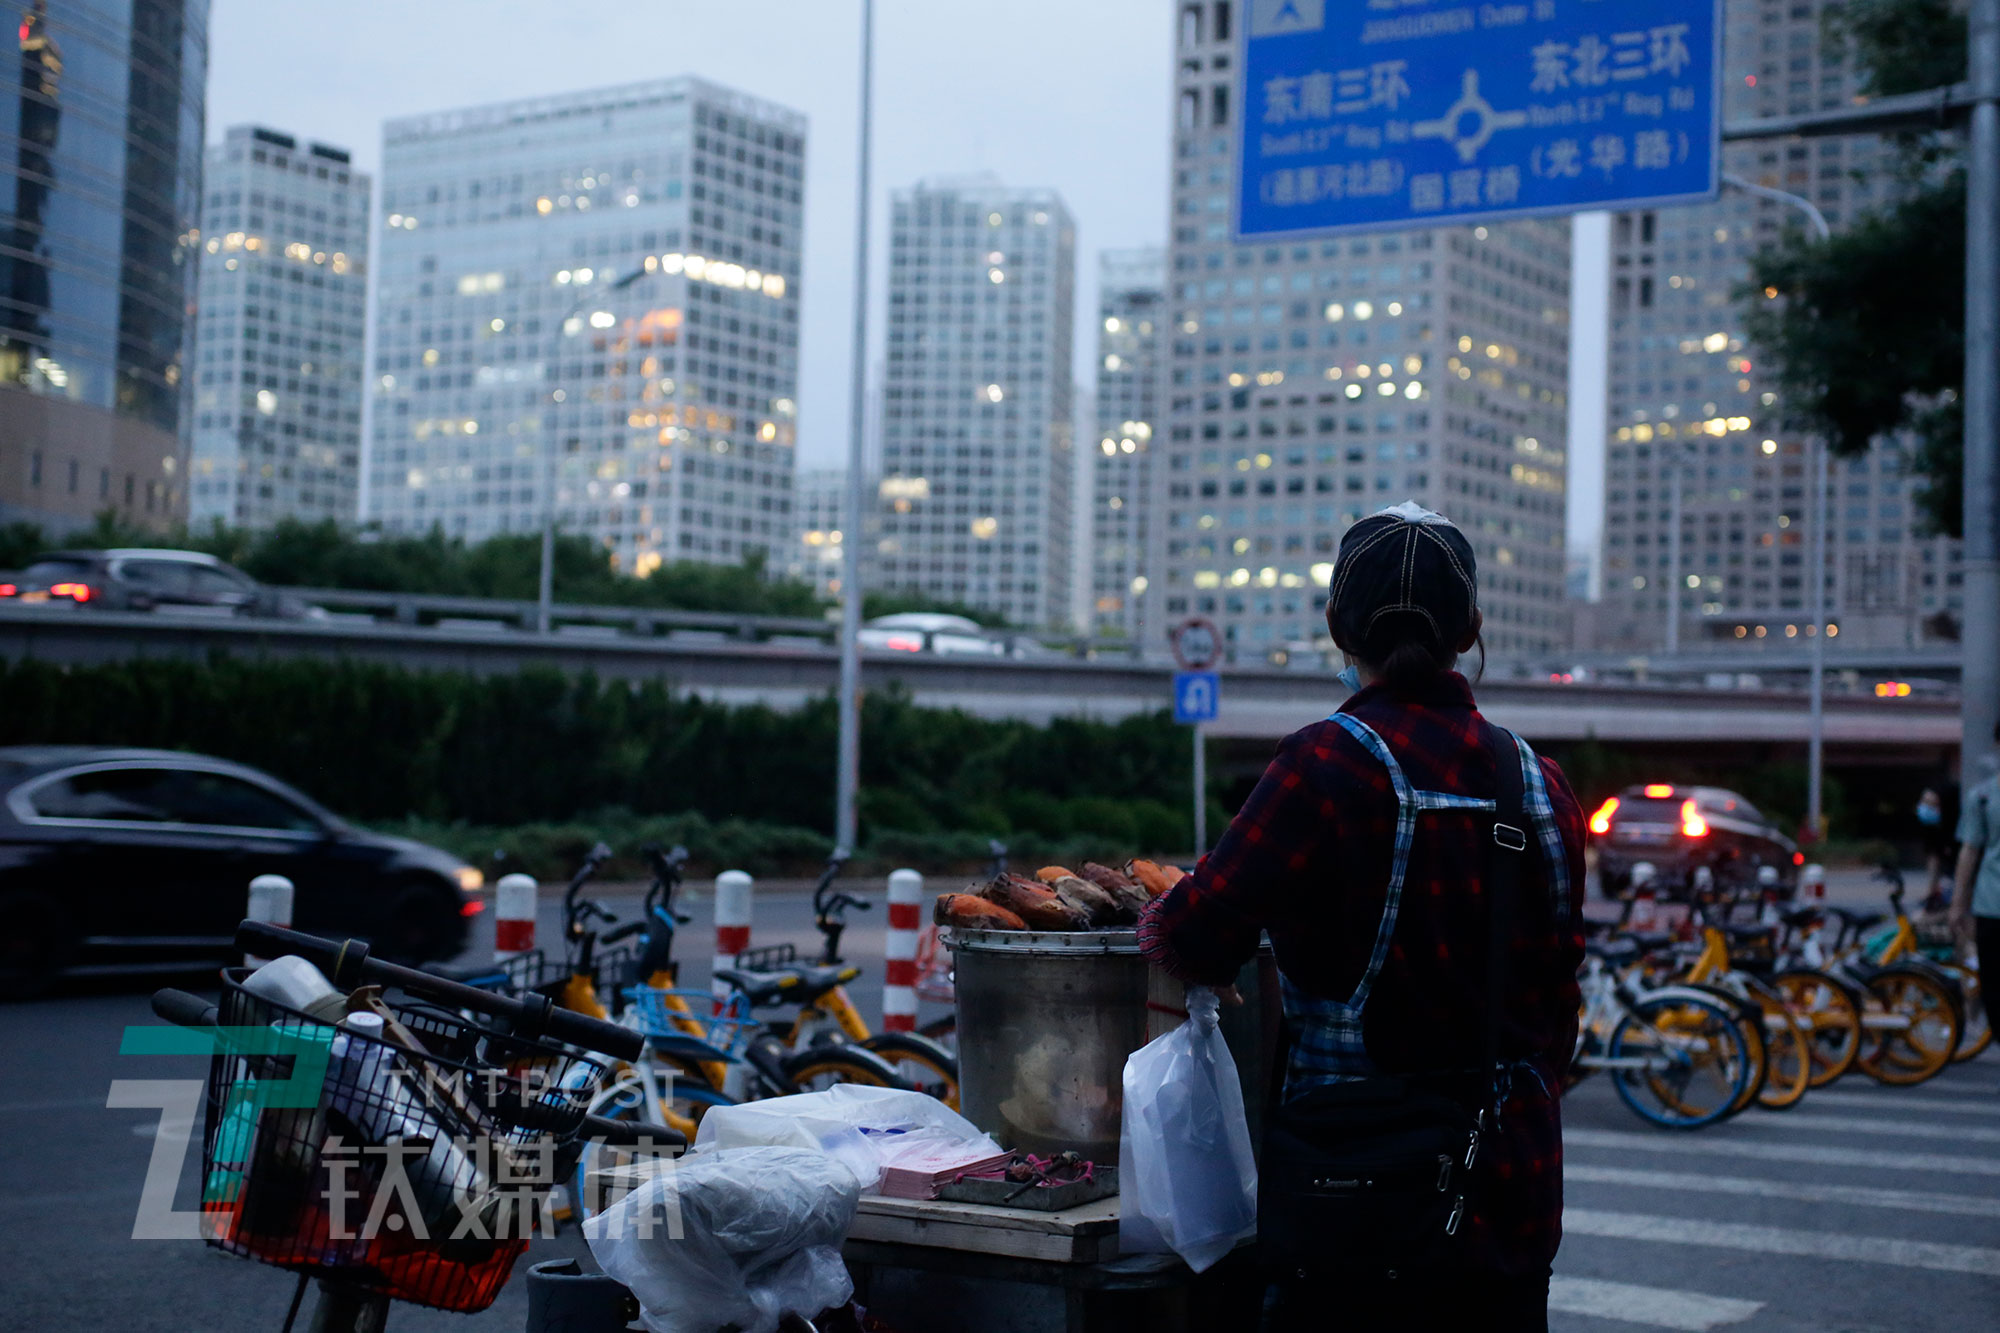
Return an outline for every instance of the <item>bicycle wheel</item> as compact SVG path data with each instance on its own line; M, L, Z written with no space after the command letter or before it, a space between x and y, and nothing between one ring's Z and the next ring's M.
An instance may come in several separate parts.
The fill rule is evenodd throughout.
M1964 999L1964 1020L1958 1048L1952 1058L1954 1062L1968 1061L1982 1053L1993 1043L1993 1033L1987 1014L1977 971L1956 962L1943 962L1936 965L1959 983Z
M1619 1098L1642 1119L1665 1128L1697 1128L1717 1122L1733 1113L1750 1081L1753 1061L1735 1011L1711 999L1681 995L1640 999L1618 1020L1607 1043L1605 1064Z
M800 1092L820 1091L837 1084L854 1084L916 1090L916 1085L901 1075L882 1058L865 1049L828 1044L809 1048L788 1057L783 1064L784 1073Z
M955 1110L960 1106L957 1060L934 1042L913 1033L877 1033L862 1044L864 1048L879 1056L899 1074L924 1092Z
M1813 1066L1811 1035L1776 988L1753 976L1739 974L1738 979L1762 1010L1763 1029L1766 1051L1766 1080L1757 1097L1757 1104L1765 1109L1782 1110L1798 1105L1809 1089Z
M1891 966L1868 978L1865 988L1882 1008L1863 1017L1869 1036L1859 1063L1861 1069L1881 1083L1903 1087L1923 1082L1944 1070L1958 1047L1962 1025L1956 1001L1944 983L1924 971Z
M1762 1096L1769 1078L1769 1042L1766 1033L1763 1011L1760 1005L1718 985L1697 983L1693 988L1709 994L1732 1014L1751 1061L1749 1077L1735 1104L1730 1109L1729 1114L1734 1115L1746 1109Z
M688 1079L673 1078L670 1096L647 1114L645 1093L638 1080L628 1077L607 1087L588 1107L589 1114L617 1121L643 1120L670 1126L683 1133L691 1145L700 1114L710 1107L734 1104L731 1099L717 1090ZM585 1218L591 1214L585 1205L591 1196L585 1187L588 1173L628 1163L635 1158L630 1151L586 1139L579 1154L570 1189L572 1215ZM658 1071L663 1078L668 1071Z
M1806 1029L1810 1040L1811 1071L1809 1087L1823 1087L1851 1071L1860 1057L1863 1043L1862 1010L1845 986L1830 976L1817 970L1801 968L1778 972L1771 982Z

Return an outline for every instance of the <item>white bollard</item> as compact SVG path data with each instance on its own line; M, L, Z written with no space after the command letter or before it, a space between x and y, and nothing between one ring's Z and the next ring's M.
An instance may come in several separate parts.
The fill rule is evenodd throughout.
M1823 904L1826 899L1826 873L1824 867L1818 864L1808 864L1803 867L1800 874L1799 898L1813 904Z
M501 878L495 886L495 938L494 953L496 962L512 959L535 949L538 884L534 878L524 873L511 873Z
M753 879L745 872L730 869L717 876L714 889L715 915L715 951L712 967L712 989L718 997L726 997L730 989L725 983L713 979L714 972L733 966L736 956L750 946L753 902Z
M247 919L289 929L293 921L294 884L286 877L274 873L255 876L249 885L246 915ZM246 953L243 965L252 969L262 966L267 960Z
M884 974L883 1027L885 1031L912 1031L916 1028L917 1005L916 983L918 975L917 954L921 928L922 874L910 869L898 869L888 877L888 903Z

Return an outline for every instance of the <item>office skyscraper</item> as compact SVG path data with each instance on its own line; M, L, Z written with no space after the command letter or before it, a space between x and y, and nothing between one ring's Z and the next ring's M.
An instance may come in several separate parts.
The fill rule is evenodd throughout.
M880 531L871 568L873 586L912 589L1001 613L1014 624L1037 627L1069 620L1074 226L1064 203L1052 190L1012 188L986 179L925 183L893 197L887 363L881 432Z
M1727 189L1716 204L1618 215L1613 222L1609 400L1598 647L1651 650L1666 644L1669 595L1678 603L1680 649L1799 647L1810 630L1813 442L1784 426L1784 403L1745 339L1740 289L1752 255L1803 221L1792 207ZM1905 444L1890 439L1859 459L1834 462L1825 572L1829 618L1843 645L1896 646L1954 633L1960 579L1958 543L1920 535ZM1849 104L1859 72L1850 58L1831 58L1821 47L1820 4L1774 5L1753 0L1729 0L1725 38L1725 112L1731 118L1796 114ZM1893 199L1885 146L1872 135L1725 144L1725 170L1813 200L1836 229ZM1675 565L1671 474L1681 469L1680 550Z
M840 587L843 569L844 517L847 472L842 468L802 468L796 476L794 500L795 534L785 572L794 579L810 583L821 596L835 597Z
M1566 223L1541 220L1245 246L1230 240L1233 17L1244 7L1218 1L1172 5L1177 34L1164 444L1154 462L1146 623L1163 627L1194 613L1217 621L1237 662L1286 662L1294 653L1329 650L1322 611L1340 533L1364 514L1409 499L1444 513L1464 530L1478 556L1486 645L1495 654L1536 654L1564 645L1568 632L1563 594L1569 245Z
M1092 603L1091 624L1097 634L1116 634L1156 648L1154 627L1142 625L1140 614L1147 585L1145 564L1154 435L1160 415L1164 349L1168 341L1163 296L1166 256L1158 249L1106 252L1100 256L1094 445L1085 450L1093 478L1089 531Z
M385 132L369 503L370 517L395 530L443 529L468 538L538 529L551 470L559 526L606 543L623 568L644 574L669 559L733 562L753 552L777 553L796 538L792 521L805 124L803 115L694 77L391 121Z
M261 528L283 518L353 520L357 515L371 181L351 168L348 152L261 127L237 126L207 155L194 388L198 405L192 431L190 519L199 526L214 521Z
M59 536L108 508L126 522L160 527L186 517L185 384L191 266L199 233L208 15L207 0L25 0L8 20L18 45L0 80L6 132L0 135L0 521L31 521Z

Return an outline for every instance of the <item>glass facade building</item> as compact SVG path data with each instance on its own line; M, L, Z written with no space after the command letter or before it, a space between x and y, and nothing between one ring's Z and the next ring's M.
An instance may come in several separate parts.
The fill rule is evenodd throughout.
M1156 432L1149 537L1147 624L1166 626L1192 614L1210 617L1223 629L1234 661L1284 664L1296 655L1332 652L1322 613L1340 534L1366 513L1410 499L1445 514L1463 529L1478 556L1485 645L1496 654L1532 655L1567 647L1570 617L1563 604L1569 303L1569 225L1543 220L1248 245L1233 243L1230 222L1234 24L1247 7L1217 0L1168 7L1177 34L1164 433Z
M111 507L132 521L163 523L185 516L185 461L181 447L192 262L198 235L208 16L207 0L20 0L10 18L17 54L0 69L0 516L60 526Z
M999 613L1025 628L1070 622L1074 279L1075 226L1061 198L1051 190L1013 188L982 178L923 183L892 198L887 359L881 429L880 530L871 567L871 586L914 590Z
M1813 441L1788 428L1776 384L1746 342L1740 290L1754 254L1804 222L1794 207L1727 189L1716 203L1614 216L1601 604L1596 610L1596 647L1643 651L1664 646L1671 600L1682 650L1797 648L1810 636ZM1833 461L1824 577L1830 622L1844 647L1895 647L1953 639L1962 598L1959 543L1927 534L1915 505L1908 442L1885 438L1864 457ZM1823 48L1823 0L1779 6L1764 0L1727 0L1724 44L1725 117L1734 120L1811 112L1850 105L1860 73L1850 55ZM1894 201L1891 149L1873 135L1725 144L1725 171L1813 200L1836 230ZM1682 506L1674 512L1670 476L1682 473ZM1671 536L1676 521L1682 532L1677 566Z
M192 430L190 513L192 522L264 527L282 518L353 520L357 513L370 197L370 178L352 170L348 152L262 127L238 126L209 152L206 170Z
M1085 452L1092 474L1089 532L1093 631L1101 635L1120 635L1153 649L1161 645L1160 631L1141 624L1147 584L1145 566L1155 424L1159 419L1164 350L1167 338L1164 298L1165 253L1158 249L1104 252L1099 258L1099 299L1094 414L1096 439Z
M394 530L442 529L470 539L539 528L550 475L559 527L604 541L622 567L643 574L672 558L727 562L788 547L797 535L792 520L805 123L801 114L689 76L666 81L399 120L387 124L378 214L381 220L366 517Z

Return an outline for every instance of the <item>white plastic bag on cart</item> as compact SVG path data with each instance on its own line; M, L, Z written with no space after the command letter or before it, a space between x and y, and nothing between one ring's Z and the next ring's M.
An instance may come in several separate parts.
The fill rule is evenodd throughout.
M818 1149L841 1161L863 1179L863 1190L873 1191L884 1167L952 1151L962 1144L967 1157L996 1156L1002 1149L967 1119L923 1092L839 1083L825 1090L709 1109L700 1123L693 1151L773 1145Z
M584 1224L584 1234L602 1271L630 1288L641 1305L643 1325L655 1333L711 1333L727 1327L746 1333L772 1333L786 1312L810 1318L851 1298L853 1288L839 1249L854 1214L863 1183L844 1164L814 1148L750 1147L692 1154L662 1163L642 1184Z
M1126 1253L1176 1253L1196 1272L1204 1271L1257 1229L1257 1175L1237 1071L1218 1026L1219 1002L1213 990L1191 986L1187 993L1188 1021L1129 1056L1124 1069L1120 1163L1120 1251Z

